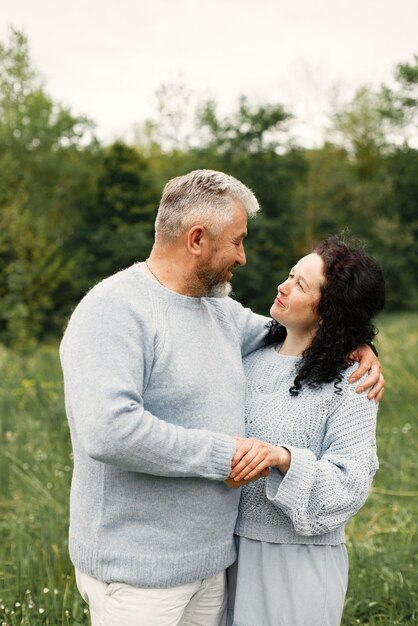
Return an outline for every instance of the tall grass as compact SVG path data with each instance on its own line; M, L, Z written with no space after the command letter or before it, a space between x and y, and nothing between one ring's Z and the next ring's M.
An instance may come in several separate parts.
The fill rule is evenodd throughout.
M29 355L22 356L3 349L0 354L0 617L2 626L80 625L89 623L88 612L75 587L72 567L67 554L68 498L72 465L70 439L64 412L62 383L56 347L43 346ZM343 621L344 625L418 624L418 558L417 531L418 509L418 442L416 417L418 404L417 366L418 346L418 315L399 315L381 319L378 346L386 380L386 392L378 415L378 445L380 466L370 498L364 508L348 525L347 538L350 560L350 581Z
M43 347L27 357L3 350L0 354L0 434L2 442L0 456L0 615L3 624L33 626L40 624L61 625L89 624L84 605L75 587L72 570L67 553L68 497L72 465L70 440L63 407L63 389L56 347Z
M386 382L386 391L378 413L378 437L377 442L380 465L370 497L360 513L349 522L347 529L347 540L350 558L350 579L343 621L344 626L359 624L418 624L418 443L418 315L383 316L379 324L378 348Z

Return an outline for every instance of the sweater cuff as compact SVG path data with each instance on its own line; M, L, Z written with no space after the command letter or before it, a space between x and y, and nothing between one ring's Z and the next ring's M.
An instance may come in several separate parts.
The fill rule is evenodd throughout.
M286 445L286 449L291 453L291 462L288 472L283 476L277 472L272 472L266 481L266 493L268 500L290 514L301 507L305 508L307 502L315 479L316 471L316 458L313 452L307 449L296 448Z
M213 438L213 444L207 478L215 480L223 481L227 479L231 473L232 461L237 446L233 437L219 433L211 433Z

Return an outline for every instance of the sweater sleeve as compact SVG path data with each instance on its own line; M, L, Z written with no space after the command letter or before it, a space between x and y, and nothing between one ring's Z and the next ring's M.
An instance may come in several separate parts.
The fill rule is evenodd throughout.
M286 513L293 522L296 532L302 535L317 535L325 533L344 525L361 507L367 499L373 477L378 467L375 438L376 418L377 408L373 401L367 400L367 393L359 394L355 392L356 385L346 383L343 393L344 397L328 418L327 422L322 455L318 459L310 449L293 447L282 443L291 453L291 465L284 478L278 471L273 471L266 482L266 494L269 501Z
M201 477L221 481L227 478L230 472L232 457L236 447L233 438L222 433L181 427L158 418L144 408L143 393L152 365L154 354L155 333L147 320L138 318L138 312L116 295L101 299L90 292L73 315L62 342L60 352L64 378L67 415L72 422L77 442L88 456L98 461L131 471L170 477Z
M238 302L231 298L225 298L225 304L228 310L230 322L237 334L241 349L242 358L264 345L264 341L267 334L266 325L271 319L253 312L251 309L244 307Z

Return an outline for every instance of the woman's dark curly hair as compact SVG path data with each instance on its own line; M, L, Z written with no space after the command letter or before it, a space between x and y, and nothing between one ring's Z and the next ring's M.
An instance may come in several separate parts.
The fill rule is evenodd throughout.
M339 384L342 380L342 372L353 363L349 356L359 345L371 343L377 332L372 323L372 318L383 309L385 301L385 281L381 270L374 260L341 236L331 236L313 247L312 251L321 256L324 264L325 283L321 288L321 297L317 309L321 321L313 340L303 353L293 385L289 390L292 395L297 395L304 381L311 387L316 387L324 383L334 382L337 393L341 391ZM286 336L286 328L273 319L268 325L267 343L283 342Z

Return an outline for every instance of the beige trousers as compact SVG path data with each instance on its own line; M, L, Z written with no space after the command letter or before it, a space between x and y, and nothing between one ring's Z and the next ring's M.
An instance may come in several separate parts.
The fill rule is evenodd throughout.
M76 570L76 579L78 588L83 599L89 604L92 626L226 626L226 592L225 571L206 579L166 589L139 588L123 583L105 583Z

